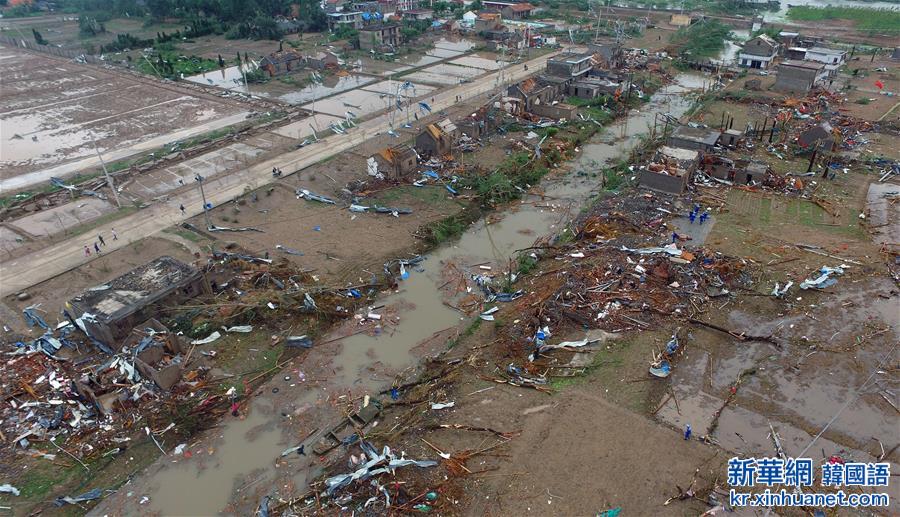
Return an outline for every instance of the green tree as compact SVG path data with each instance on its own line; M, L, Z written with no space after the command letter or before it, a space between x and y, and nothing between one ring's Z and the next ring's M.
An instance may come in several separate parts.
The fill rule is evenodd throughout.
M435 14L439 15L448 11L452 8L449 3L443 0L439 0L432 3L432 8Z
M39 45L48 45L48 43L43 37L40 32L39 33L36 29L32 28L33 38L34 36L35 42Z
M299 0L299 21L304 25L303 30L310 32L319 32L324 31L327 27L327 18L318 0Z
M171 0L147 0L147 6L150 16L154 19L161 20L166 18L172 16L174 8Z

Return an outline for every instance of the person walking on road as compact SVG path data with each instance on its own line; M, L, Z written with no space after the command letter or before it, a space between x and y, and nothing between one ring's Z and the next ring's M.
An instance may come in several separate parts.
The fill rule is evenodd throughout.
M117 233L115 229L113 228L111 228L111 233L114 241L118 240Z
M98 238L100 243L102 246L106 246L105 240L104 239L102 235L103 234L98 234Z
M86 244L84 247L84 253L86 257L90 257L91 253L89 248Z
M183 204L179 207L182 214L184 217L186 214L186 210Z
M97 242L95 242L93 246L96 253L99 255L101 252L100 248Z

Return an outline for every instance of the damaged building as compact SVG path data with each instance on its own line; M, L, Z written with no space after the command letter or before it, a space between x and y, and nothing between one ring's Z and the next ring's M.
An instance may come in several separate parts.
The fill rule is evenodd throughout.
M370 25L360 28L358 37L360 49L366 51L376 51L387 50L392 51L398 47L401 41L400 26L395 23L382 23L384 24Z
M546 73L553 76L571 78L577 80L587 76L594 64L592 53L565 53L548 60L546 66Z
M720 135L720 131L710 128L698 128L687 126L678 126L667 139L667 145L685 149L691 149L706 152L711 151L719 141Z
M426 157L437 156L442 157L448 155L452 152L453 142L457 135L457 128L448 118L440 122L432 124L428 124L416 138L415 146L419 153Z
M827 75L824 64L815 62L791 60L787 60L777 65L777 77L772 89L778 91L796 94L804 94L814 87L821 83Z
M135 325L148 319L155 314L160 306L180 303L186 300L210 292L202 273L192 266L168 256L163 256L136 268L102 285L91 288L67 302L67 308L72 318L82 318L88 334L113 348L117 348L116 343L130 333Z
M294 50L284 50L271 53L260 61L259 68L264 70L268 73L270 77L289 73L304 66L306 59L302 54Z
M385 174L389 179L399 179L414 172L417 167L417 157L416 152L413 148L406 144L399 144L381 150L372 156L378 166L378 170Z
M677 194L683 193L687 188L693 174L696 170L699 162L699 153L695 150L664 146L659 149L651 160L640 171L640 185L654 190Z
M712 155L708 155L703 158L702 170L709 176L717 179L731 182L737 185L748 185L755 181L762 181L770 170L765 163L746 160L732 160L724 156Z

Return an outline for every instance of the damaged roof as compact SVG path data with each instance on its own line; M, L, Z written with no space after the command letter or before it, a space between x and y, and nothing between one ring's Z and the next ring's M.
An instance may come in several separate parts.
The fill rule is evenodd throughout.
M707 128L696 128L688 126L679 126L673 133L671 137L701 143L708 145L715 145L719 138L720 133L718 130Z
M90 313L101 319L111 320L119 318L160 299L197 278L200 274L197 269L170 256L163 256L135 268L105 284L91 288L72 299L70 303L81 311Z
M531 4L526 2L524 3L516 3L508 7L514 12L524 12L532 10L536 8Z
M685 149L667 146L662 146L659 150L659 154L663 156L668 157L680 162L689 162L698 159L699 153L694 150Z

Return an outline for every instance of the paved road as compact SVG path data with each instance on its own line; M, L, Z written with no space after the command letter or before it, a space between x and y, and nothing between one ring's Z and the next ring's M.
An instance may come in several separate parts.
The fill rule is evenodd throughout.
M94 242L92 236L99 233L110 236L112 227L116 229L120 240L113 241L107 237L108 252L157 233L166 228L180 223L185 219L180 212L179 205L186 206L188 218L202 213L202 203L198 189L191 189L171 197L168 203L156 205L97 228L86 236L77 236L17 259L0 264L0 297L5 297L75 268L93 259L83 255L83 245ZM344 135L334 135L322 142L293 151L233 173L211 179L204 185L207 201L215 205L227 202L242 194L248 186L253 190L271 182L271 169L276 166L291 174L356 146L389 130L389 115L383 114L359 124ZM432 108L436 112L456 104L456 95L467 100L492 91L497 88L498 71L479 78L474 81L435 94ZM548 59L555 54L549 54L527 62L528 70L524 70L524 64L509 66L503 72L505 84L520 80L544 68Z

